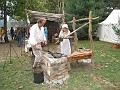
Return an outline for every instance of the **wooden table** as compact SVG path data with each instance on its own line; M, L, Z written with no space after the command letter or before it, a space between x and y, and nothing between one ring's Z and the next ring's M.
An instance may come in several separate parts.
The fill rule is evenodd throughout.
M91 58L92 54L92 51L85 49L78 49L80 50L73 52L69 57L68 55L68 59L71 63L71 61L81 60L81 61L85 59Z

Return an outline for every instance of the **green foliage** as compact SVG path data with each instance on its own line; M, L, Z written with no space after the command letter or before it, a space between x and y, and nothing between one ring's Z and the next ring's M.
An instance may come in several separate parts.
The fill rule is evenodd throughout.
M48 9L48 12L55 13L60 13L58 14L62 13L62 0L45 0L46 4L46 8Z
M112 27L115 32L115 33L119 38L120 36L120 29L118 25L112 25Z
M26 8L28 10L41 11L45 11L48 9L45 7L45 3L38 0L6 0L7 2L7 15L8 15L14 18L15 19L21 20L19 19L24 20L26 16L25 17L26 13ZM0 2L1 7L3 7L2 3L3 3L3 0ZM1 9L3 10L5 8Z
M116 32L115 33L118 37L120 40L120 18L118 16L118 24L116 25L112 25L112 29Z
M113 9L118 8L119 10L120 6L120 0L104 0L105 4L106 2L106 7L113 8Z
M78 64L74 62L71 62L71 66L70 77L67 82L63 87L61 86L55 86L57 87L61 90L120 90L120 77L119 79L120 73L120 67L119 69L120 63L120 54L119 56L120 49L114 49L110 48L110 44L108 43L103 42L99 41L95 41L94 44L95 45L94 48L95 52L94 56L95 68L96 69L92 70L89 64L80 63ZM4 69L3 71L3 68L4 62L0 63L0 90L19 90L17 89L24 90L49 90L48 85L44 84L45 85L39 84L40 85L33 83L33 74L31 68L30 57L26 57L26 55L23 59L23 57L18 58L12 59L12 63L10 65L9 60L8 60ZM84 47L88 49L90 48L90 43L87 39L87 41L79 41L78 43L79 47ZM53 44L52 43L51 48L55 48ZM21 86L23 88L19 89L21 88L17 88ZM21 60L22 64L20 62Z
M46 5L48 9L49 12L51 12L55 13L56 11L57 5L57 3L58 5L57 0L47 0Z
M96 32L97 26L98 28L98 23L99 23L102 17L101 16L105 15L104 14L104 8L100 8L103 7L104 7L104 2L100 0L68 0L70 1L66 0L65 5L66 19L65 17L66 21L71 21L72 19L72 17L76 17L76 19L87 18L89 17L89 11L92 11L92 15L94 15L91 17L95 17L100 16L100 18L97 20L93 20L93 34L95 30ZM86 27L84 28L78 32L79 39L80 38L86 37L87 40L88 38L87 39L88 33L88 27ZM77 27L82 26L80 25L86 21L81 21L83 22L77 23Z

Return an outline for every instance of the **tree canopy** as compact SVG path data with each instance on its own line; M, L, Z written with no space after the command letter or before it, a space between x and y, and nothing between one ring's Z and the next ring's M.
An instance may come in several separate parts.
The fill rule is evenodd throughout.
M26 9L31 10L41 11L45 11L48 9L45 7L45 3L43 2L38 1L40 0L6 0L7 4L6 2L7 6L7 15L8 15L16 19L20 19L24 20L26 13L25 9L26 11ZM2 3L3 3L3 0L1 0L0 5L2 7L1 10L3 10L4 6Z
M0 8L1 6L0 11L1 9L3 14L5 11L3 2L4 3L6 1L6 9L7 15L8 15L14 18L15 19L21 20L25 20L26 10L25 12L26 8L28 10L40 11L56 13L62 13L62 1L64 1L65 18L65 21L71 21L73 16L77 19L84 18L88 17L89 11L93 11L93 17L97 17L97 16L101 17L99 19L94 21L93 24L93 30L96 30L98 23L102 21L109 15L112 10L116 8L120 8L120 0L4 0L0 0ZM86 28L84 28L85 30L82 32L80 33L84 33L86 32ZM80 26L81 22L77 24L77 27Z
M65 10L66 20L70 20L74 15L77 18L82 18L89 15L88 14L88 13L90 10L93 11L93 17L96 16L100 16L100 19L98 20L103 20L103 17L107 17L105 16L108 15L108 12L115 8L120 8L120 0L64 0L65 2ZM24 19L25 15L25 9L33 10L38 11L50 12L57 13L61 13L62 4L62 0L6 0L7 4L7 13L8 15L18 19ZM3 1L5 0L0 0L0 8L1 6L0 10L3 10L4 8L4 6Z
M91 17L97 17L98 15L101 19L101 16L105 15L104 14L104 9L102 8L100 8L104 6L104 2L100 0L68 0L70 1L66 0L65 9L66 17L66 21L68 21L72 20L73 17L77 18L75 19L88 18L89 12L90 11L94 12L93 13L92 15L94 15ZM87 30L88 32L88 27L86 27L84 28L78 32L79 36L78 38L84 38L86 37L87 39L88 34ZM94 23L93 28L94 32L95 31L97 26L100 19L96 20L92 23ZM78 27L83 23L85 22L83 21L76 24L77 28Z

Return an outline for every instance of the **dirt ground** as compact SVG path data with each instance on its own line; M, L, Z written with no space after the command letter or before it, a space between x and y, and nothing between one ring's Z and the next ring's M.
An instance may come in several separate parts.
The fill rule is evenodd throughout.
M11 58L13 58L18 56L19 57L27 56L31 56L31 52L25 53L25 45L24 41L22 47L18 47L17 41L13 40L14 41L9 41L8 43L4 43L0 42L0 62L7 60L9 60L11 56ZM54 52L60 52L60 46L55 44L51 44L47 45L44 49L45 50L49 51L47 50Z
M24 50L24 42L22 46L23 47L18 47L17 42L18 41L11 41L7 43L1 43L0 41L0 62L7 60L11 59L9 58L12 57L10 58L18 57L22 56L26 54L29 55L29 53L25 53ZM11 54L10 55L10 53L11 53Z

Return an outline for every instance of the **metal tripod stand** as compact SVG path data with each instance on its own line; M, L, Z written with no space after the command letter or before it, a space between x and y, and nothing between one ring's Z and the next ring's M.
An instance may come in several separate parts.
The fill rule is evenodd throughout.
M19 59L19 57L17 53L11 43L10 41L9 47L8 54L7 52L6 60L3 66L3 71L7 62L7 58L10 53L10 57L9 55L10 58L9 60L10 62L11 63L12 63L11 56L12 55L11 50L14 50L15 53L18 59ZM21 64L22 64L20 60L19 60Z

